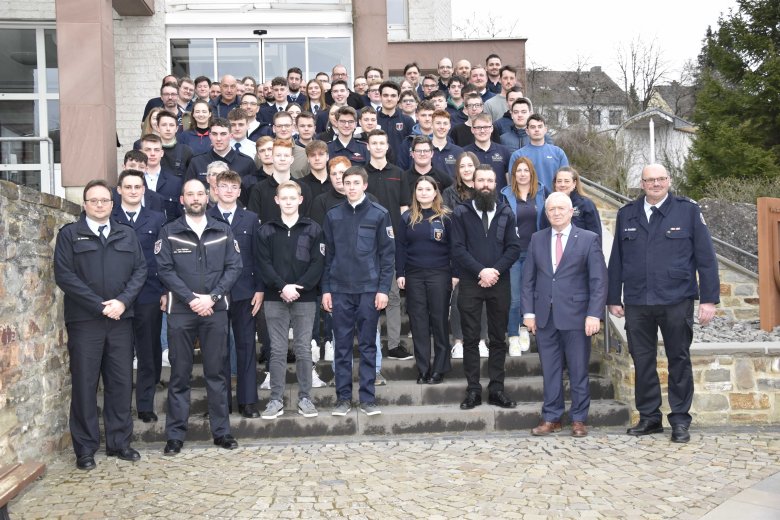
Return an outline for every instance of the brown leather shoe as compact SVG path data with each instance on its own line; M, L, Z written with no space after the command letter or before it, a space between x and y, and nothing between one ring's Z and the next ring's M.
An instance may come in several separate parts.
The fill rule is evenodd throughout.
M584 422L580 421L573 421L571 427L571 436L580 438L581 437L586 437L588 433L587 428Z
M550 422L542 420L539 425L531 430L532 436L546 436L552 433L560 432L562 428L561 422Z

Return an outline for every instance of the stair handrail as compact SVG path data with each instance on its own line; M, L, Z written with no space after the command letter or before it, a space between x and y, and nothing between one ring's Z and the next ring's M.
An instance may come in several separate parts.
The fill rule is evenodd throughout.
M610 189L596 182L581 176L580 177L583 183L602 192L619 201L625 203L631 202L633 199ZM756 262L758 261L758 256L714 236L712 236L712 241L715 243L744 256Z

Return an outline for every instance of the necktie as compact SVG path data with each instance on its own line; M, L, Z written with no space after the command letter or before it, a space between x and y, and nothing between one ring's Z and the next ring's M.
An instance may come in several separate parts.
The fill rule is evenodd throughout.
M650 208L651 212L650 216L648 220L649 223L652 224L654 220L654 218L657 214L657 212L658 208L655 206L651 206Z
M278 112L279 112L283 111L283 107L279 106L276 108L278 108Z
M100 239L102 244L106 245L106 238L104 234L104 230L109 226L106 225L102 225L98 227L98 235Z
M132 223L134 222L134 218L137 212L133 211L126 212L126 213L128 220Z
M317 104L313 105L313 111L315 115L318 112L319 106L320 105Z
M488 215L487 211L483 211L482 214L482 222L484 231L486 236L488 235L489 223Z
M557 233L556 244L556 270L559 266L562 258L563 252L562 237L562 233Z
M232 213L233 212L224 212L222 213L225 220L225 221L230 222L230 217Z

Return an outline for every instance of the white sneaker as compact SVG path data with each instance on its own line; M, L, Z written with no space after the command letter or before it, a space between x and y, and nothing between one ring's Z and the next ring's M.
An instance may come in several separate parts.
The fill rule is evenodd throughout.
M325 344L324 360L327 361L333 361L334 359L334 347L331 341L326 341Z
M138 364L137 357L134 356L133 363L133 369L137 369L138 368Z
M312 367L312 388L319 388L326 387L328 384L321 380L316 371L316 367Z
M260 388L262 390L270 390L270 372L266 372L266 376L263 382L261 383Z
M528 351L530 347L530 337L529 332L526 327L520 327L519 332L519 340L520 350L524 352Z
M170 350L166 349L162 351L162 367L170 367L169 355L169 351Z
M312 361L313 363L317 363L319 361L320 357L320 349L316 339L312 339L311 344L311 349Z
M451 353L451 358L454 359L462 359L463 357L463 345L461 341L456 341L456 343L452 346Z
M519 336L510 336L509 338L508 353L510 357L519 357L523 354L520 346L520 340Z
M481 358L488 358L489 356L489 351L487 346L484 340L480 340L479 345L479 353Z

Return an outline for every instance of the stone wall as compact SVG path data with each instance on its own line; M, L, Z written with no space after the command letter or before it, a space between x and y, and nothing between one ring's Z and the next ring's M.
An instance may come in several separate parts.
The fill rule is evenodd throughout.
M452 38L451 7L449 1L445 0L409 0L408 5L408 26L409 40L437 40ZM431 67L435 68L437 64L420 63L421 67Z
M702 425L757 424L780 424L780 345L768 343L751 344L735 343L731 344L692 344L691 353L695 390L691 413L695 424ZM611 335L611 350L606 354L601 346L595 354L602 359L602 375L611 378L615 391L615 398L630 405L632 421L639 419L634 400L635 371L626 342L621 333L613 327ZM661 382L663 402L662 409L664 415L670 412L667 399L668 365L662 343L658 350L658 374Z
M56 234L61 226L74 220L79 211L78 206L65 200L4 181L0 181L0 337L0 465L20 460L44 460L69 444L68 419L70 400L69 364L62 308L62 293L55 286L52 265L52 260Z
M47 20L54 21L55 17L55 0L39 0L23 2L24 1L10 1L0 2L0 19L9 20Z

